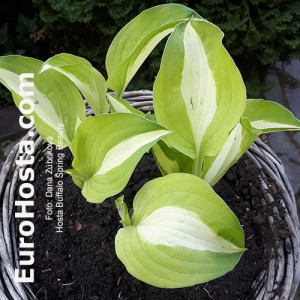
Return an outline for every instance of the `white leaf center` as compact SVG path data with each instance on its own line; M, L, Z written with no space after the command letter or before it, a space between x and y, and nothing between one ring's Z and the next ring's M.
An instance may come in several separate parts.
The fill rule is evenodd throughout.
M240 252L242 250L228 241L220 237L210 228L203 222L199 218L197 214L187 210L173 206L166 206L158 209L153 212L148 216L137 226L137 230L143 239L154 245L163 245L171 247L180 246L197 250L217 252L228 253Z
M190 23L188 23L184 33L184 49L185 47L184 64L182 74L181 90L193 129L195 143L196 149L195 148L196 153L199 153L199 148L205 132L212 121L217 109L216 96L216 85L212 70L210 69L204 47L197 33Z
M154 131L143 133L129 138L124 140L109 150L104 158L104 159L100 168L96 173L96 175L105 174L111 170L119 166L142 147L148 144L157 140L164 135L169 132L165 130L157 130Z

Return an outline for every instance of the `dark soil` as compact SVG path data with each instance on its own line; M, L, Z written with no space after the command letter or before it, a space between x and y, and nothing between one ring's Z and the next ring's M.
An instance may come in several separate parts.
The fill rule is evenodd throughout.
M13 105L13 103L12 103L0 98L0 110L6 107Z
M192 287L179 289L159 289L143 283L131 276L116 256L114 248L114 237L121 226L116 208L114 203L115 197L108 199L103 203L98 205L88 203L82 196L80 189L76 187L69 175L64 174L63 227L63 233L57 233L55 227L57 223L57 209L53 208L52 220L45 220L47 213L47 201L55 206L56 200L45 196L47 180L54 177L53 188L58 180L54 176L46 173L46 155L42 154L35 173L36 177L35 187L36 191L35 224L34 242L35 246L35 275L36 281L32 288L39 299L56 300L62 299L67 300L75 299L94 300L118 299L139 300L175 300L182 299L191 300L220 299L225 300L252 299L251 285L253 280L265 266L268 256L263 252L261 233L268 235L269 230L264 213L261 209L260 201L263 197L259 189L259 183L256 177L257 171L246 158L242 158L239 163L231 168L215 188L216 192L224 199L238 217L245 231L246 251L235 269L219 279ZM124 191L125 201L130 205L136 193L144 183L160 175L153 158L151 154L147 154L142 159ZM71 168L71 156L68 152L64 161L64 169ZM54 152L53 169L53 175L57 170L57 152Z

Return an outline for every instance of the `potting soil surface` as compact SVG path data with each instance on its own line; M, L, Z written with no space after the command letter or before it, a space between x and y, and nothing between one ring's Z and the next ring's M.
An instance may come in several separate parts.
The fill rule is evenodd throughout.
M128 273L115 254L114 242L117 231L122 227L114 201L118 196L107 199L101 204L93 204L86 201L81 194L81 190L73 183L70 176L63 173L63 207L54 208L59 198L55 198L55 187L62 178L56 178L53 174L61 174L57 164L58 152L53 148L52 175L46 170L50 168L45 152L36 158L39 162L36 167L35 190L35 232L33 238L35 249L35 281L32 288L38 299L57 300L111 300L177 300L181 299L192 300L200 299L231 300L251 298L254 292L251 288L252 280L266 267L267 255L263 250L262 233L264 240L268 240L269 228L266 217L267 213L261 203L263 196L259 188L259 182L257 178L257 170L245 156L228 171L224 177L214 188L238 217L245 232L245 245L247 249L235 269L219 279L187 288L175 289L162 289L151 286L136 279ZM133 199L138 190L148 181L161 175L150 152L144 156L138 165L127 186L120 195L125 195L125 201L130 207ZM66 150L63 162L63 170L71 168L72 155ZM52 180L52 197L49 189L48 198L46 194L47 183ZM59 224L57 216L60 208L63 212L63 221ZM62 225L62 229L56 229L57 225ZM48 209L52 204L52 211Z

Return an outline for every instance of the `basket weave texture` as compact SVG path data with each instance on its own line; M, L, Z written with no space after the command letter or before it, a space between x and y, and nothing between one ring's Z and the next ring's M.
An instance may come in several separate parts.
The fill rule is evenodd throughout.
M272 212L268 217L269 226L274 233L273 245L270 245L270 241L262 246L270 258L265 268L253 281L252 287L256 291L254 300L267 299L285 300L293 299L300 279L300 264L299 260L300 244L300 232L295 197L281 161L268 146L258 139L252 146L246 154L249 158L259 169L258 176L260 183L260 188L264 195L263 205L273 206ZM15 282L14 269L19 267L19 260L16 235L17 229L14 214L15 191L18 185L19 166L14 163L20 155L17 143L7 157L0 174L0 196L1 202L0 225L0 266L1 270L0 281L0 300L18 300L37 299L28 284ZM122 97L127 99L132 106L145 112L153 111L152 91L141 91L125 92ZM46 148L45 144L34 127L30 130L32 137L28 132L22 140L33 140L35 144L35 156ZM268 178L272 179L280 193L280 200L276 194L276 202L270 192ZM278 224L285 224L286 232L284 239L276 233ZM87 106L87 115L91 115L92 111Z

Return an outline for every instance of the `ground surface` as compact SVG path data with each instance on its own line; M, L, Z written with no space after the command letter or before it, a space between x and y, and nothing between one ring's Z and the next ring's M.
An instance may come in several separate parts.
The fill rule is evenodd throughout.
M246 248L248 249L234 270L223 277L205 284L183 289L159 289L140 282L131 276L116 256L114 249L114 237L121 226L113 198L106 200L103 204L97 205L88 203L81 195L81 191L73 184L71 178L67 175L64 181L64 218L63 233L56 233L55 228L56 222L55 217L56 212L54 208L52 221L45 220L47 202L55 204L55 200L45 196L47 181L53 175L45 174L47 158L42 155L36 172L35 229L34 239L36 256L35 260L36 280L33 288L39 299L56 300L62 299L67 300L75 299L96 300L124 299L133 300L175 300L182 299L191 300L220 299L224 300L245 299L253 292L250 287L253 279L262 269L267 258L263 253L261 237L258 228L265 225L265 218L263 210L259 212L261 195L256 180L256 170L244 159L230 170L215 189L237 215L245 231ZM160 175L151 156L146 154L138 166L123 194L127 203L131 202L135 194L145 182ZM64 168L70 168L71 160L69 154L64 160ZM55 172L57 154L55 152L53 163ZM53 187L58 179L54 179Z

